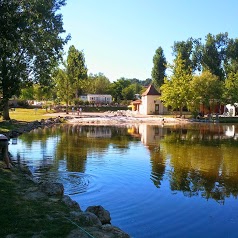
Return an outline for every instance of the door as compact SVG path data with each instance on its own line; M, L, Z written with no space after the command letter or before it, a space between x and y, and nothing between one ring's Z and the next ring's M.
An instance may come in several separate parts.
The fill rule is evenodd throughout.
M155 104L155 114L158 115L159 113L159 104Z

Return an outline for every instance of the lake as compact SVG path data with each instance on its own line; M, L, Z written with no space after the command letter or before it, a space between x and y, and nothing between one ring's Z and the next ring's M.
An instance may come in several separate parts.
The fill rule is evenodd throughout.
M39 181L48 180L60 182L64 184L66 194L79 203L82 210L92 205L101 205L110 212L113 225L117 226L135 238L180 237L237 237L238 215L238 125L229 125L202 123L204 124L178 125L169 127L155 126L145 124L126 126L93 126L69 125L65 124L48 128L35 130L10 141L9 150L15 158L20 158L21 163L28 165L33 174Z

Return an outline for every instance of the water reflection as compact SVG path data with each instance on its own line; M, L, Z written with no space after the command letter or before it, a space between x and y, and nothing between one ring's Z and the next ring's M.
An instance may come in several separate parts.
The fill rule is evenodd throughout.
M163 139L158 142L160 150L157 146L150 146L152 169L152 180L158 188L165 176L166 169L171 191L182 191L184 195L189 197L194 196L200 196L207 199L211 198L221 203L225 202L225 198L232 196L237 197L238 191L238 161L235 155L238 153L237 131L234 125L230 126L227 125L201 124L190 126L179 126L172 128L168 128L164 135L159 136Z
M213 199L223 204L226 198L232 196L237 197L238 191L238 161L235 155L238 154L238 128L236 125L202 124L176 126L172 127L162 127L143 124L125 127L93 126L69 125L63 125L55 127L37 130L23 135L19 138L20 144L16 152L20 154L22 161L27 157L27 161L33 172L39 179L54 178L68 184L72 183L72 186L78 187L79 193L86 192L92 178L86 171L91 162L93 169L103 166L113 167L117 163L121 165L122 161L118 162L111 159L117 153L121 155L126 155L130 151L132 147L137 147L141 142L145 146L149 154L150 163L151 169L150 174L150 178L155 187L160 189L164 181L169 183L170 190L174 193L182 191L185 197L199 196L206 199ZM12 144L9 149L14 150L16 144ZM110 155L111 156L106 165L105 158ZM120 168L114 167L115 172ZM76 193L75 188L71 193ZM134 160L131 156L128 160ZM133 173L133 170L127 173ZM91 158L94 158L93 163Z

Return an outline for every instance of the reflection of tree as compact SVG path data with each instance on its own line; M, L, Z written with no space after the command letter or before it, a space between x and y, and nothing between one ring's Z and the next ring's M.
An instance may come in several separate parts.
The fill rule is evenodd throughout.
M238 153L237 142L224 136L220 126L212 127L212 131L209 135L209 130L201 130L201 128L196 128L192 130L186 130L186 128L173 129L170 133L166 135L164 140L161 143L163 149L163 153L170 156L170 164L171 168L170 181L171 190L176 191L182 191L187 196L195 196L199 195L207 199L211 198L220 202L224 202L225 198L232 195L236 197L238 194L238 186L237 188L238 179L237 175L238 169L238 162L233 156Z
M162 179L165 172L165 160L163 156L160 151L159 147L157 146L151 146L149 147L150 153L151 162L152 170L151 175L151 179L153 182L155 186L159 188L161 184Z
M61 139L59 143L58 142L57 157L58 159L67 158L67 167L69 171L78 171L83 172L85 168L85 162L87 158L91 155L96 156L100 159L108 151L108 147L111 146L120 148L121 153L125 152L129 148L129 144L133 138L127 133L127 128L123 128L104 126L91 126L69 125L65 125L61 127ZM98 133L99 137L94 133ZM111 137L107 137L110 133Z
M57 127L49 127L51 128L46 127L44 128L40 128L36 130L30 131L29 133L21 135L21 139L24 143L30 147L32 146L32 143L37 141L43 143L45 143L49 137L54 137L57 133Z
M29 133L21 136L22 141L24 141L29 147L33 146L35 142L39 142L41 144L42 152L46 151L47 149L49 138L54 139L55 137L55 154L54 152L56 169L59 167L60 161L66 161L67 170L70 171L85 172L85 163L87 159L90 155L101 157L107 152L109 146L120 148L120 153L125 153L128 148L131 141L138 141L138 139L133 137L127 133L127 127L118 128L120 127L98 126L89 126L71 125L65 124L57 126L36 130ZM42 160L42 168L44 166Z
M165 160L163 155L160 150L160 141L166 133L167 129L162 127L159 127L154 125L142 124L138 125L140 126L135 127L135 126L130 128L129 133L135 138L141 138L142 143L147 147L150 153L151 165L151 179L153 182L155 186L159 188L161 184L165 170Z

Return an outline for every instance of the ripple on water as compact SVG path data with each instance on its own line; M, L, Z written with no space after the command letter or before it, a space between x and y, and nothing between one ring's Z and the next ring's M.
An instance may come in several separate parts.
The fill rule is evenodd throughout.
M45 174L36 171L34 174L35 177L39 182L50 181L62 183L64 186L65 194L70 195L74 195L87 192L91 192L95 190L100 189L99 188L95 186L100 186L94 181L96 180L96 176L89 174L82 173L78 172L49 172Z

